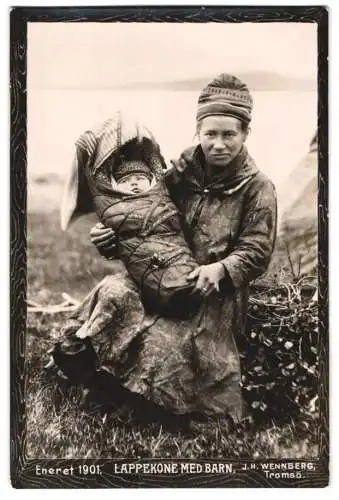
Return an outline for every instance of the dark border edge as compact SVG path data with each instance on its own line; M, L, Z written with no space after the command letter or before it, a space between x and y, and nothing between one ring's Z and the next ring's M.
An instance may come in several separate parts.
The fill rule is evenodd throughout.
M24 384L24 355L26 320L26 271L27 267L26 244L26 199L27 195L26 130L26 97L27 21L67 21L66 16L60 16L60 8L48 7L39 8L11 7L10 12L10 92L11 96L10 153L10 282L10 328L11 332L10 343L10 412L11 451L10 464L11 483L14 488L26 488L24 448L25 437ZM329 356L328 313L328 120L328 23L329 8L325 6L311 7L285 7L294 12L295 16L306 14L306 18L301 22L318 22L318 90L319 94L318 115L319 150L319 217L319 297L321 333L319 347L322 360L320 372L320 395L322 420L320 431L320 458L323 466L321 483L316 487L326 487L329 483L328 469L329 453L329 419L328 400L329 378L328 360ZM216 10L221 14L225 9L217 7L204 8L204 18L195 18L194 22L207 22ZM201 7L180 7L167 8L175 15L180 11L183 19L188 11L201 13ZM165 15L166 7L151 9L146 7L147 21L151 21L154 14ZM106 16L101 13L102 8L94 7L86 9L88 14L97 18L95 14L100 12L100 19ZM286 19L278 18L257 19L258 22L280 22ZM80 21L91 21L83 17L79 19L79 13L84 9L75 8L74 16ZM270 7L253 7L266 12ZM239 7L239 12L246 12L247 7ZM132 9L123 9L124 16L128 13ZM107 18L107 23L115 20ZM233 10L231 5L226 11ZM120 8L114 7L115 13ZM172 19L173 23L181 20Z
M26 241L26 199L27 195L26 128L26 61L27 39L26 34L27 24L20 14L20 9L10 8L10 152L10 298L10 409L11 413L10 426L11 437L10 446L10 477L12 486L16 488L21 487L20 472L24 467L25 412L24 393L24 358L26 323L26 274L27 270Z
M329 319L328 260L328 65L329 43L329 7L322 7L320 11L318 22L318 145L319 160L318 167L318 247L319 277L319 344L320 380L319 389L320 411L319 446L320 458L326 463L328 471L329 463L329 348Z

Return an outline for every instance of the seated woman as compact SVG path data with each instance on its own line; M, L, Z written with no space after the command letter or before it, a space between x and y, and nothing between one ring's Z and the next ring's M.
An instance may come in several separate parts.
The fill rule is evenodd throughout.
M100 364L118 377L126 388L175 413L198 411L209 417L231 416L235 420L242 416L241 377L236 338L244 332L247 311L248 283L267 270L273 250L276 234L276 197L274 185L256 166L245 147L253 105L251 96L246 85L234 76L223 74L208 84L199 97L197 113L197 131L199 145L186 150L172 169L166 173L165 182L190 234L190 247L199 266L188 276L195 282L195 291L205 299L194 316L186 320L146 315L135 284L128 275L107 276L84 301L74 315L69 327L74 332L82 328L92 340L97 350ZM92 241L102 248L114 248L114 235L111 229L99 227L92 230ZM220 288L220 283L224 284L221 293L212 293ZM123 311L117 317L116 310Z

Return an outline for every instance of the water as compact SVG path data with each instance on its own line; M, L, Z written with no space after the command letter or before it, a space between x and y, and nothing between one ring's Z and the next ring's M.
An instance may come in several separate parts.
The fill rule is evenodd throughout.
M111 116L118 109L123 109L134 115L151 130L158 141L166 160L178 157L181 151L192 143L195 129L195 116L198 93L189 91L124 91L120 92L108 90L93 91L83 90L39 90L28 92L28 174L33 175L53 172L62 176L66 174L71 164L74 152L74 142L81 133ZM258 165L276 184L279 192L279 187L306 151L317 124L317 97L315 92L259 92L253 93L255 107L251 133L248 139L248 148Z

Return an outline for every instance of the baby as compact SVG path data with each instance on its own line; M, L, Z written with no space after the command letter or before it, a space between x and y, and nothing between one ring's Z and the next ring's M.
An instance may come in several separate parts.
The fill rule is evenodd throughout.
M139 194L148 191L151 187L152 181L154 178L151 173L149 169L145 163L140 161L127 161L122 163L116 170L114 175L111 180L112 186L114 188L114 180L120 188L127 193L134 194Z

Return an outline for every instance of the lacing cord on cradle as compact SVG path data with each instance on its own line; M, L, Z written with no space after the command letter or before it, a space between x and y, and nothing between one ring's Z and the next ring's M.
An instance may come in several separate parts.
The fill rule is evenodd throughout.
M145 239L154 232L157 228L165 223L169 219L174 216L178 216L178 212L176 209L172 209L149 225L149 221L156 210L162 203L158 198L151 206L143 222L141 230L138 234L141 240L139 244L135 246L127 257L127 265L138 251L139 247L143 244ZM177 248L177 250L167 259L155 252L151 258L136 259L133 263L144 262L149 260L149 264L141 277L141 287L149 274L151 274L156 269L168 267L179 258L186 255L189 256L191 252L185 247L178 247L177 245L170 242L166 242L167 247ZM138 211L138 207L134 207L126 214L116 229L117 235L117 239L119 240L118 234L128 222L129 217L133 216ZM167 232L167 236L179 234L176 232ZM154 244L160 241L154 238Z

